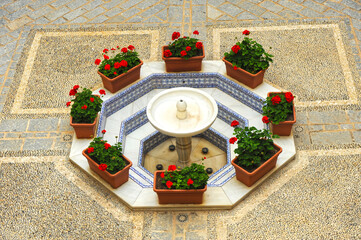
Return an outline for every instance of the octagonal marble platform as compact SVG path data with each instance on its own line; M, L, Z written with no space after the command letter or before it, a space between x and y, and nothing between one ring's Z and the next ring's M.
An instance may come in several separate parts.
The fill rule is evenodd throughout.
M268 177L289 161L293 159L296 153L293 136L281 137L274 141L284 149L278 159L276 167L250 188L236 180L234 168L229 163L235 156L234 151L235 145L230 145L227 140L233 136L233 129L230 125L231 120L239 120L243 126L254 126L261 129L267 127L261 120L262 99L266 98L268 91L280 91L265 82L255 89L249 89L226 75L225 67L223 61L203 61L202 72L165 74L165 66L163 62L152 62L144 63L141 70L141 79L131 86L113 94L109 92L103 97L104 101L98 125L97 135L102 136L112 144L118 139L123 143L123 152L133 163L130 173L129 181L118 188L114 189L93 172L91 171L85 158L80 152L90 144L91 139L78 139L74 136L70 154L71 161L97 180L115 194L121 200L132 209L139 210L145 209L156 210L172 209L176 210L189 209L229 209L233 207ZM147 103L154 95L166 88L182 86L198 88L210 94L216 101L221 110L211 128L201 136L195 136L204 138L227 153L227 164L211 175L208 184L208 188L204 195L203 204L158 204L157 194L153 192L153 174L143 167L144 154L159 144L169 141L170 138L156 131L147 120L145 110ZM100 132L104 129L108 130L105 135Z

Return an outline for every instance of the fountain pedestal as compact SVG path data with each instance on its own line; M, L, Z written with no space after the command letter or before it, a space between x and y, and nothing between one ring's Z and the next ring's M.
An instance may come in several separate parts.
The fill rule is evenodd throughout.
M188 165L189 161L190 163L190 158L192 147L192 138L190 137L177 137L176 140L176 148L178 156L178 165L183 168Z

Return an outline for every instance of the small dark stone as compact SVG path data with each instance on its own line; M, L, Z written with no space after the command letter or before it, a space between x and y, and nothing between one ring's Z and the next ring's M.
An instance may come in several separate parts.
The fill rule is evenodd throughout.
M206 170L207 174L211 174L213 171L213 169L211 168L207 168Z
M174 151L175 150L175 146L174 145L170 145L169 148L170 151Z
M207 154L208 152L208 148L204 147L203 149L202 147L202 152L203 154Z
M156 167L157 170L163 170L163 165L161 164L157 164Z

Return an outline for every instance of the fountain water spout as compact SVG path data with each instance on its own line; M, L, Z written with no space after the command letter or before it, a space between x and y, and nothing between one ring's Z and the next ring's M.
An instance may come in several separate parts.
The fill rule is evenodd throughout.
M181 100L178 101L176 105L177 109L177 111L176 115L178 119L183 120L187 118L187 105L185 101L181 99Z

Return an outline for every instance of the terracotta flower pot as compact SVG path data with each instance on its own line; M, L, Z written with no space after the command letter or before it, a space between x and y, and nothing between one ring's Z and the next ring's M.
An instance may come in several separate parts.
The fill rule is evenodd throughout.
M158 196L159 204L201 204L203 200L203 195L206 190L207 190L207 186L206 186L202 189L179 190L177 189L157 189L156 187L157 179L160 178L160 174L166 171L162 170L164 171L155 171L154 174L154 181L153 188L154 192L156 192Z
M128 72L122 74L116 77L111 79L106 76L100 72L98 70L98 74L101 76L104 88L108 90L112 93L114 93L127 86L140 78L140 74L141 64L142 66L144 61L140 60L140 64L128 70Z
M129 170L132 165L132 162L127 158L123 155L123 157L128 165L127 165L121 170L114 174L110 174L109 172L105 171L101 171L99 168L99 164L94 161L87 153L88 148L84 150L83 149L82 154L87 158L89 166L89 167L103 179L110 184L113 188L117 188L129 180Z
M204 47L202 44L202 50L203 54L202 56L198 56L192 57L188 59L187 60L180 57L167 57L169 58L164 57L164 51L168 49L168 46L163 46L162 49L162 59L164 60L166 67L166 71L169 72L175 72L196 71L201 71L202 67L202 61L205 56Z
M275 149L279 151L255 170L251 173L247 171L235 163L237 159L237 157L234 158L231 162L231 163L234 167L236 172L236 178L243 183L249 187L251 186L272 169L275 167L279 154L282 152L282 148L278 145L274 144Z
M281 136L289 136L291 133L293 125L296 121L296 117L294 103L293 105L293 121L283 121L276 125L271 122L270 124L270 128L273 134L275 134ZM268 95L268 97L274 94L285 94L281 92L269 92Z
M93 138L95 135L96 125L98 116L97 116L94 121L93 123L73 123L73 119L71 116L70 121L70 125L74 128L77 138Z
M233 78L249 87L253 89L255 88L263 82L264 75L266 70L262 70L255 74L250 73L240 68L234 69L233 64L228 61L224 58L222 59L225 63L227 75Z

